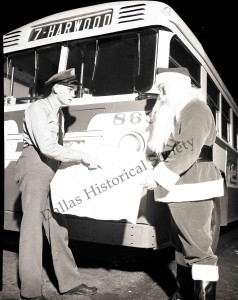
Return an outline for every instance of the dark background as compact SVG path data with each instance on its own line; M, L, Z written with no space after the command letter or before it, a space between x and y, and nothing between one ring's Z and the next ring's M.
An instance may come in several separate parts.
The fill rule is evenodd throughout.
M230 1L198 0L164 0L163 2L171 6L185 22L190 28L201 43L210 59L236 102L238 104L238 99L236 91L236 82L238 62L238 56L236 48L237 30L237 22L238 16L236 7ZM2 6L2 15L1 19L2 23L1 29L4 34L28 23L52 14L71 9L107 2L107 0L102 1L92 0L68 0L64 1L44 0L32 0L16 1L6 0ZM2 289L2 256L0 251L0 290ZM2 231L3 217L3 209L0 209L1 214L0 216L1 224L0 228ZM0 250L2 250L2 238L0 241Z
M238 103L238 98L236 95L236 85L235 78L237 77L238 57L236 48L237 26L237 11L235 7L227 1L195 0L186 1L180 0L166 0L161 1L171 6L190 28L201 43L207 54L236 102ZM28 23L52 14L71 9L108 2L117 2L115 1L82 0L74 1L61 1L55 2L42 0L38 1L31 0L31 1L6 2L3 10L6 15L2 27L3 34L8 32Z

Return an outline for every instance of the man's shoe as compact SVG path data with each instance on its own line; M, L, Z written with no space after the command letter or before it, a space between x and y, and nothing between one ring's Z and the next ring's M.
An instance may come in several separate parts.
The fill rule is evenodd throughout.
M45 298L42 294L41 296L30 298L28 298L21 296L21 299L30 300L47 300L47 298Z
M88 287L87 285L83 284L80 285L72 289L65 293L63 294L70 295L74 295L72 294L81 295L92 295L96 293L97 293L97 288L95 287Z

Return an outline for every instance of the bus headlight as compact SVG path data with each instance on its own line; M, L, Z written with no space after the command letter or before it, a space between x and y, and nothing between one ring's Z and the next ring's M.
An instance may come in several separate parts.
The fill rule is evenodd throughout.
M170 16L171 14L171 8L167 6L163 8L162 13L166 16Z
M138 152L143 151L145 147L145 143L143 138L139 133L131 131L127 131L129 132L124 132L121 136L118 143L118 147L120 148L137 151Z

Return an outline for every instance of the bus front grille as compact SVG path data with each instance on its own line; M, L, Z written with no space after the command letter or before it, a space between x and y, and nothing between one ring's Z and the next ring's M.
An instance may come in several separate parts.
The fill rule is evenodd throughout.
M21 31L13 31L15 32L11 32L4 35L3 40L3 47L7 47L15 45L18 45L19 43Z
M145 10L146 4L138 4L134 5L121 7L118 20L118 24L122 23L139 21L142 20L144 20Z

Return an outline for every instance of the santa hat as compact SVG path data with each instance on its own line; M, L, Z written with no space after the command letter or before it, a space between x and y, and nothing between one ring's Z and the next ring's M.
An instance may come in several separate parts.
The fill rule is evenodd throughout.
M174 82L191 86L191 80L189 72L187 68L182 67L179 67L175 68L157 68L155 83L149 92L152 93L158 93L158 91L157 87L161 84L167 82Z
M156 86L157 86L165 82L170 82L189 83L191 86L191 80L189 72L187 68L181 67L177 67L179 68L157 68L156 83L155 82Z

